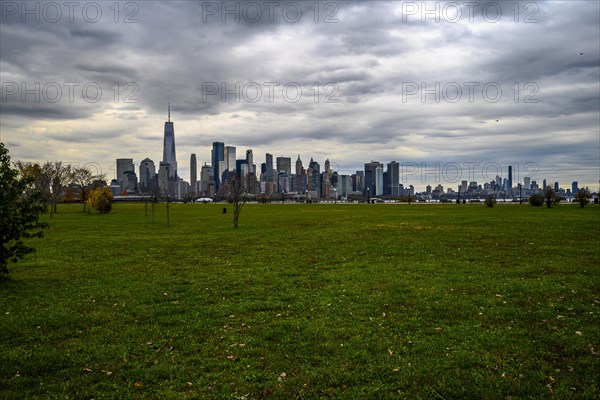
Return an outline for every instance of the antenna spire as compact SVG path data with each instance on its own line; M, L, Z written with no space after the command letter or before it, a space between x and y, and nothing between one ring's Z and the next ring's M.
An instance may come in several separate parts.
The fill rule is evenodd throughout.
M168 122L170 122L170 100L168 103Z

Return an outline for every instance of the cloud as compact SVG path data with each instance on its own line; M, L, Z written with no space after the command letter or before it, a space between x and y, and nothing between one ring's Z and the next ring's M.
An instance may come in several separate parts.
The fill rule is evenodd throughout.
M271 20L263 7L261 17L253 21L245 2L227 2L230 12L223 23L222 2L136 2L137 9L121 7L117 23L110 3L99 3L103 14L98 22L89 23L78 9L72 22L65 18L57 23L9 16L0 25L1 139L12 144L11 156L24 159L35 157L99 162L108 168L118 156L150 157L157 163L162 153L162 131L169 100L174 121L180 173L187 177L189 153L197 153L199 160L209 160L211 141L224 141L229 145L254 149L257 164L266 152L292 156L300 152L306 163L312 155L322 164L327 157L346 171L355 171L372 159L418 162L492 161L504 164L536 162L561 181L598 182L598 152L598 126L600 102L600 61L597 17L600 6L594 2L520 2L518 16L508 3L479 1L470 22L466 4L459 22L451 22L448 14L422 22L422 12L407 15L406 2L317 2L317 16L314 2L280 1ZM43 86L55 83L63 88L62 98L53 103L44 97ZM286 101L282 89L287 84L301 85L302 95L298 102ZM96 102L85 100L84 86L96 83L103 92ZM251 102L244 87L261 86L262 98ZM460 98L452 103L444 90L458 85L462 90ZM22 97L21 84L29 89L40 83L39 102L30 93ZM500 5L503 18L494 23L488 21L495 5ZM277 83L272 100L268 95L267 81ZM69 98L66 83L76 83L73 100ZM207 93L207 84L217 83L219 94ZM498 101L489 101L496 87L503 90ZM414 95L406 91L416 83L418 90ZM293 22L298 8L303 17ZM447 3L437 2L441 13ZM224 102L221 88L229 90ZM241 17L235 22L236 6ZM15 82L20 92L12 94ZM216 12L206 8L216 4ZM492 84L489 93L481 91Z

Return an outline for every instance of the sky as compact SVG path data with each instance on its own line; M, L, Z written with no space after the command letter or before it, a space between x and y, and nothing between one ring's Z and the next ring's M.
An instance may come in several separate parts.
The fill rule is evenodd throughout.
M428 184L455 188L461 180L489 181L497 175L506 177L508 166L512 164L515 184L527 176L570 188L572 180L597 191L600 181L600 2L593 1L301 1L270 2L150 1L0 2L0 140L6 144L13 160L34 161L58 160L88 167L113 179L116 158L133 158L136 165L147 156L158 165L162 157L163 131L169 102L174 123L179 175L189 181L189 155L196 153L199 165L209 161L213 141L237 147L237 158L243 158L247 149L253 149L255 163L264 162L265 153L301 159L306 167L312 157L323 166L327 158L338 173L351 174L372 160L401 163L401 181L422 190Z

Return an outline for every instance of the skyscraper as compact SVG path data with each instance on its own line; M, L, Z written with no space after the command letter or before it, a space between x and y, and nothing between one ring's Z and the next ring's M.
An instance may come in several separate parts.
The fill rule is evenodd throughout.
M382 189L383 185L383 164L377 161L371 161L370 163L366 163L364 167L364 195L376 196L379 191L383 193ZM379 176L377 174L377 168L381 168L381 178L380 189L378 192L377 184Z
M508 175L507 190L511 190L513 186L512 185L512 166L508 166Z
M255 174L256 170L253 160L253 151L250 149L249 148L246 152L246 157L247 171L246 175L249 174Z
M578 185L578 181L573 181L571 191L573 195L575 195L577 194L579 190Z
M224 155L225 167L227 171L232 172L235 170L236 162L236 147L232 146L225 146L224 149Z
M321 195L320 190L320 165L315 161L311 158L307 172L307 189L310 193L311 191L311 195L319 199Z
M298 176L302 175L302 167L303 169L302 161L299 154L298 155L295 166L296 174Z
M126 158L128 159L117 159L117 180L119 184L121 191L133 191L137 183L137 176L135 176L135 172L134 168L133 159Z
M156 174L156 168L154 162L148 158L147 158L140 162L139 169L139 181L140 187L142 192L153 192L157 189Z
M375 193L378 197L379 196L383 195L383 189L384 185L383 184L383 165L380 165L376 167L375 172Z
M277 157L276 159L277 171L278 173L283 172L289 175L291 174L291 158L287 157Z
M196 156L193 152L191 155L190 162L190 185L192 189L192 192L196 192L197 172L197 163Z
M169 179L176 180L177 176L177 167L176 154L174 132L174 125L172 121L170 121L170 101L168 107L168 120L165 124L164 129L163 157L162 162L170 164L169 173Z
M265 182L273 182L273 158L272 154L266 153L265 160Z
M356 171L355 178L354 186L354 190L357 192L363 192L365 183L364 180L364 171Z
M221 181L221 175L223 171L220 171L220 162L224 160L224 142L213 142L213 147L211 157L212 164L214 176L215 186L215 190L218 191L220 187Z
M387 190L390 195L395 196L400 196L399 187L399 181L400 183L399 174L399 162L393 161L387 164L388 181L390 186Z

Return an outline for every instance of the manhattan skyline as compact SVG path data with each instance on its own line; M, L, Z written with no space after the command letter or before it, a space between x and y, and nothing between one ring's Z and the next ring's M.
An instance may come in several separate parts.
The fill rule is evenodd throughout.
M518 2L518 14L505 2L483 2L471 10L463 3L431 2L428 10L419 9L420 2L317 2L318 18L308 3L283 1L270 20L265 11L257 21L250 18L241 2L226 3L233 14L222 13L221 2L122 2L118 19L107 3L100 3L102 15L96 23L80 9L74 10L72 23L65 9L56 23L40 4L38 19L20 9L3 8L0 26L0 79L2 83L0 138L9 148L14 159L26 161L61 160L72 163L96 163L108 177L113 177L115 158L133 158L136 164L146 158L161 162L165 106L170 100L172 119L177 122L176 140L179 176L189 179L189 156L196 153L198 167L210 162L211 144L217 140L241 150L252 149L258 164L267 152L277 156L331 161L333 170L352 175L370 161L412 163L432 169L454 163L468 165L494 163L503 168L535 164L539 170L534 177L568 186L572 180L597 191L600 165L600 54L599 4L594 2ZM103 92L96 102L81 99L81 90L94 82ZM418 179L405 181L419 190L436 181ZM449 4L461 4L461 19L451 12ZM295 22L292 13L298 5L304 16ZM502 17L496 22L492 13L499 7ZM56 87L61 87L62 95L53 103ZM293 98L299 86L303 96ZM520 180L526 175L516 169ZM256 101L257 88L263 95Z

